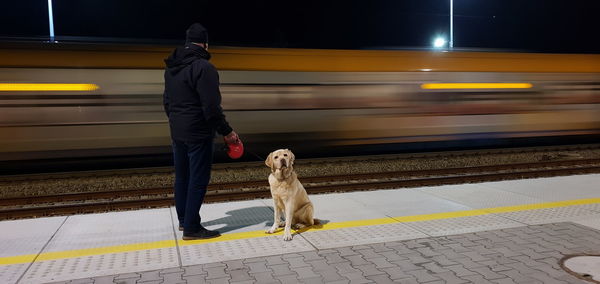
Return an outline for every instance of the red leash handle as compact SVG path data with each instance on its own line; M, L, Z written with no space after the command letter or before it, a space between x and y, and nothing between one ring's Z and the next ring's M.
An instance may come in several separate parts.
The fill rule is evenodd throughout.
M227 144L227 154L230 158L235 159L239 159L244 153L244 146L242 142L238 137L235 142L230 143L225 140L224 139L226 146Z

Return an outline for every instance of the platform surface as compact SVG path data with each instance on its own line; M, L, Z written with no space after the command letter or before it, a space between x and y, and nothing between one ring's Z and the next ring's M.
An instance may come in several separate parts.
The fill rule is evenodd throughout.
M296 232L292 241L283 241L281 232L271 235L263 233L273 222L272 200L267 199L202 205L201 214L204 227L221 231L223 235L215 240L182 241L174 208L167 208L0 222L0 283L313 283L587 283L561 270L558 263L564 255L580 253L600 254L600 175L578 175L574 176L418 188L315 195L310 196L315 208L315 216L324 224Z

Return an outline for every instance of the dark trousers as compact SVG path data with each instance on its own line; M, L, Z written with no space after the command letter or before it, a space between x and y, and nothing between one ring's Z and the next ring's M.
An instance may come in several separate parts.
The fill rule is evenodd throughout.
M206 193L207 186L210 180L211 169L213 153L213 139L207 139L199 143L189 143L173 140L174 163L175 167L175 197L176 209L179 222L184 228L184 232L195 232L199 230L201 221L199 212Z

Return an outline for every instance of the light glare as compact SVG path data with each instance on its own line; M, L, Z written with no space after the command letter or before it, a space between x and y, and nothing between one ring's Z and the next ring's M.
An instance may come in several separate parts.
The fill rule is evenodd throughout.
M445 39L444 39L440 37L439 37L435 39L433 45L434 43L434 47L439 48L444 47L446 43Z

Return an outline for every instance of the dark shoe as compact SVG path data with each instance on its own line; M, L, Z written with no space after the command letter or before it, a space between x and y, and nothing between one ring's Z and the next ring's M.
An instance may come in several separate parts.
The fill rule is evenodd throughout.
M215 238L220 236L220 233L217 231L213 231L206 229L202 227L199 231L195 232L186 232L184 231L182 240L187 240L206 239Z

